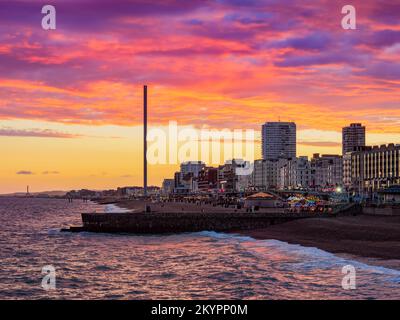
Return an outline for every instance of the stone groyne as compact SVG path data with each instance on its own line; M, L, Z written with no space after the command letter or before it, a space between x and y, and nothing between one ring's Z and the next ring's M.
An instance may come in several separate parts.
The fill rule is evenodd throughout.
M169 213L155 212L147 213L143 212L133 213L83 213L82 216L83 227L72 229L69 231L81 231L98 232L121 233L152 234L206 231L229 231L254 229L267 227L271 225L278 224L299 219L322 217L333 217L340 213L331 214L325 213L318 214L314 213L284 213L282 209L277 209L276 213L270 213L257 212L251 213L241 212L219 213L196 213L190 212ZM346 215L359 213L359 208L355 206L348 206L341 211Z
M85 231L96 232L121 232L145 234L192 232L208 230L209 231L221 231L251 229L260 228L297 219L305 218L301 216L285 215L271 215L271 213L220 213L216 214L200 213L109 213L82 213L83 228Z

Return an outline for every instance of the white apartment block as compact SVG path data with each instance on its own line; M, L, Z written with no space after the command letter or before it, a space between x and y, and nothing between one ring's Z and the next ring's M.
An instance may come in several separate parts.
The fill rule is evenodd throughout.
M286 189L290 190L297 189L306 189L310 187L312 180L312 174L311 165L307 156L301 156L301 157L289 159L284 162L281 166L279 170L279 183L278 185L279 189Z
M296 157L296 124L293 122L266 122L262 127L262 158L266 160L276 160L280 158L287 159Z
M320 190L325 188L329 188L343 186L343 157L338 155L324 155L314 154L314 155L310 162L311 164L311 169L312 179L311 186L313 189Z
M275 189L278 187L279 173L280 168L286 161L285 159L273 160L267 160L262 159L258 160L255 160L254 164L253 175L252 173L253 186L258 190L262 190Z

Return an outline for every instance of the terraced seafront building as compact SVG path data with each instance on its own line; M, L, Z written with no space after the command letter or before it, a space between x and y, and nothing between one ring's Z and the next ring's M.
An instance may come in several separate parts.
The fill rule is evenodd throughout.
M354 151L346 154L343 159L344 179L344 183L347 189L356 193L368 195L380 190L400 183L400 145L390 144L388 145L360 147Z

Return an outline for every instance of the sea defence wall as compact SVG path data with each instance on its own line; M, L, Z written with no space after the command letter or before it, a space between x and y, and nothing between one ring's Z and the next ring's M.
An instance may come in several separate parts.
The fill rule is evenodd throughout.
M109 213L82 213L83 228L85 231L98 232L111 232L148 233L152 234L161 233L193 232L206 230L211 231L221 231L251 229L262 228L271 225L302 218L302 216L284 215L272 215L269 213L220 213L216 214L198 213Z
M131 233L144 234L172 233L206 231L225 231L244 230L262 228L272 225L300 219L322 217L332 217L338 213L333 214L285 213L282 210L275 213L264 213L260 212L250 213L243 212L221 213L190 213L186 212L172 213L146 213L142 212L138 213L83 213L82 216L83 225L82 230L92 232ZM356 208L352 206L343 211L346 214L357 214Z

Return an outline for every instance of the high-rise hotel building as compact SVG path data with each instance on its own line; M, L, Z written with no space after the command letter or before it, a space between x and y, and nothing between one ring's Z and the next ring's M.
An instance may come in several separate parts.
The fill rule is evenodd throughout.
M262 156L264 160L290 159L296 157L296 124L293 122L266 122L262 127Z
M365 134L366 130L364 125L363 127L362 124L358 123L353 123L348 126L349 127L344 127L342 130L342 151L344 156L347 152L352 152L356 148L365 146Z

